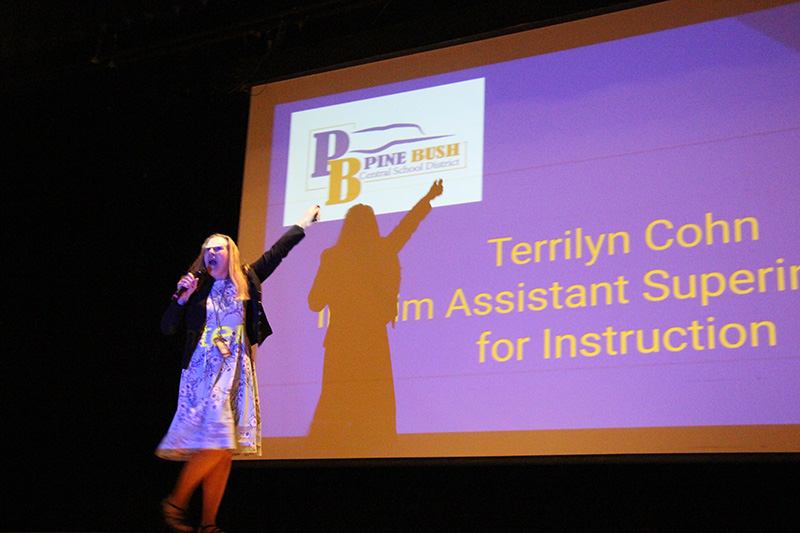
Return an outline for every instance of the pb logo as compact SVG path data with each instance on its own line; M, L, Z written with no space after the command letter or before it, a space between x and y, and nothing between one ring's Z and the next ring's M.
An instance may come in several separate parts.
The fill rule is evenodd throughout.
M328 198L325 204L330 205L349 202L353 200L359 195L361 188L360 180L355 176L361 171L361 162L356 158L352 157L342 158L348 152L350 143L348 134L340 129L313 134L315 142L314 159L314 168L311 178L318 178L330 176Z
M479 78L305 109L306 103L281 104L280 117L288 117L288 122L276 121L275 132L281 132L288 125L288 137L273 138L273 150L282 150L287 146L283 220L285 225L291 225L307 208L309 201L326 206L326 221L343 220L350 206L358 202L372 206L376 214L404 212L410 208L436 179L446 179L449 185L446 198L437 198L437 205L452 205L480 201L482 196L483 154L484 79ZM275 151L274 161L281 161L283 152ZM272 166L273 171L280 172L280 166Z
M425 135L421 125L414 123L391 123L349 132L338 129L313 133L314 148L312 152L314 160L311 178L322 178L329 176L328 198L325 205L343 204L354 200L360 193L363 180L378 180L404 177L435 171L450 170L454 167L463 167L461 142L452 142L455 134ZM358 149L351 149L352 138L357 138ZM449 144L439 144L443 138L450 138ZM396 151L398 146L409 146L406 150ZM360 158L352 154L361 154ZM438 162L434 160L447 160Z

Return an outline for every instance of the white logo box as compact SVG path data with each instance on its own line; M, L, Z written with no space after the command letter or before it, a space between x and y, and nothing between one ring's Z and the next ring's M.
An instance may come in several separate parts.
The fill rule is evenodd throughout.
M325 221L343 219L351 206L359 203L371 206L376 214L407 211L427 192L434 180L444 179L446 192L434 202L440 206L481 201L483 174L484 78L470 80L312 109L292 113L291 120L283 226L291 225L313 204L323 205Z

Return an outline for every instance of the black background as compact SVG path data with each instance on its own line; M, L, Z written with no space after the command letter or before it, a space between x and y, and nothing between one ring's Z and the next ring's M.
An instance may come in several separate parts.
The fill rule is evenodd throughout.
M2 24L2 186L4 225L2 255L4 369L3 404L5 502L0 529L10 531L161 531L158 501L170 491L180 465L156 459L153 452L173 416L179 375L180 340L161 337L158 322L176 282L210 232L237 235L250 85L341 65L627 7L638 2L567 2L555 7L539 2L492 2L292 1L268 10L263 2L184 1L180 2L78 2L55 8L44 1L6 2L0 9ZM529 525L558 529L666 530L694 525L713 530L775 526L784 531L798 526L798 463L796 455L541 458L441 461L286 463L236 463L219 518L228 531L357 530L516 530Z

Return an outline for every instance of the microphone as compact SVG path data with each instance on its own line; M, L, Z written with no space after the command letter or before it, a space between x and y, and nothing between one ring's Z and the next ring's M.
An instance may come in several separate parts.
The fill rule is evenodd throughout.
M173 300L177 300L186 292L187 288L185 287L179 287L177 291L172 296ZM203 268L192 273L195 278L199 279L200 277L205 271Z

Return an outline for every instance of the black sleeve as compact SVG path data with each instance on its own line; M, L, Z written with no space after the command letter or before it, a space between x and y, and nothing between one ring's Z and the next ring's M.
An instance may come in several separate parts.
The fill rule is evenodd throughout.
M290 228L270 249L264 252L261 257L251 264L250 267L256 274L261 283L271 274L288 254L291 249L305 237L305 233L303 229L295 225Z
M181 305L176 302L178 301L173 300L162 317L161 322L161 329L163 334L168 335L173 335L178 329L184 319L186 311L186 305Z

